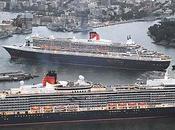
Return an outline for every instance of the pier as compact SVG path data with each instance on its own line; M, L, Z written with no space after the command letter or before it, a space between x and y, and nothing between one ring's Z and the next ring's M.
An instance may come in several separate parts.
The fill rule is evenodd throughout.
M23 72L24 71L17 71L15 72L10 72L0 73L0 82L12 81L16 81L27 80L32 79L39 76L35 75Z

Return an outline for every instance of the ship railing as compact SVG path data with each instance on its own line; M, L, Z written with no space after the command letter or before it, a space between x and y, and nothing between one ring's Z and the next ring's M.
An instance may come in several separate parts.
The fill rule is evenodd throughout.
M118 88L117 86L110 87L113 89L113 91L116 91L117 92L117 91L144 91L144 92L150 91L150 89L148 89L146 87L143 86L143 87L140 87L140 86L129 86L129 85L128 86L122 87L119 86ZM153 91L161 91L158 89L157 90L155 89ZM167 91L162 89L162 91ZM152 90L152 89L151 90Z
M129 59L140 60L148 60L153 61L157 60L158 61L162 60L161 57L156 57L156 58L152 56L146 56L134 54L132 54L118 53L108 52L109 57L111 57L118 58L116 57L123 59L128 59L129 56Z
M116 92L119 91L138 91L142 89L142 88L139 87L139 86L131 84L127 84L129 85L122 85L124 86L119 85L115 85L112 87L114 92L115 90Z

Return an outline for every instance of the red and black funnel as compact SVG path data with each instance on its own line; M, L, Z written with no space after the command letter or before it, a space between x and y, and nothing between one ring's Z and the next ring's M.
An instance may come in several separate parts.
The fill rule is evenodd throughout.
M89 39L101 40L100 39L100 37L98 33L96 32L90 32L89 37L90 35Z
M47 86L46 85L47 82L51 84L56 84L57 82L57 75L55 71L49 71L43 79L42 82L43 86Z

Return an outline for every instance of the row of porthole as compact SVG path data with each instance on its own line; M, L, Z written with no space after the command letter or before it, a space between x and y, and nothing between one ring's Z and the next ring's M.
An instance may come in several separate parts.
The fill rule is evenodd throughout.
M72 91L72 93L84 93L88 91L86 91Z
M18 114L20 115L15 115L15 117L40 117L44 115L42 114L28 114L22 115Z

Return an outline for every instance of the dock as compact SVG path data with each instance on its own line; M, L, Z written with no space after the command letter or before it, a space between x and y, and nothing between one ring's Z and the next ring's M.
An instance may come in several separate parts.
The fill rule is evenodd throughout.
M12 81L16 81L27 80L32 79L36 77L40 77L39 76L31 74L21 71L17 71L15 72L8 72L0 73L0 82Z

